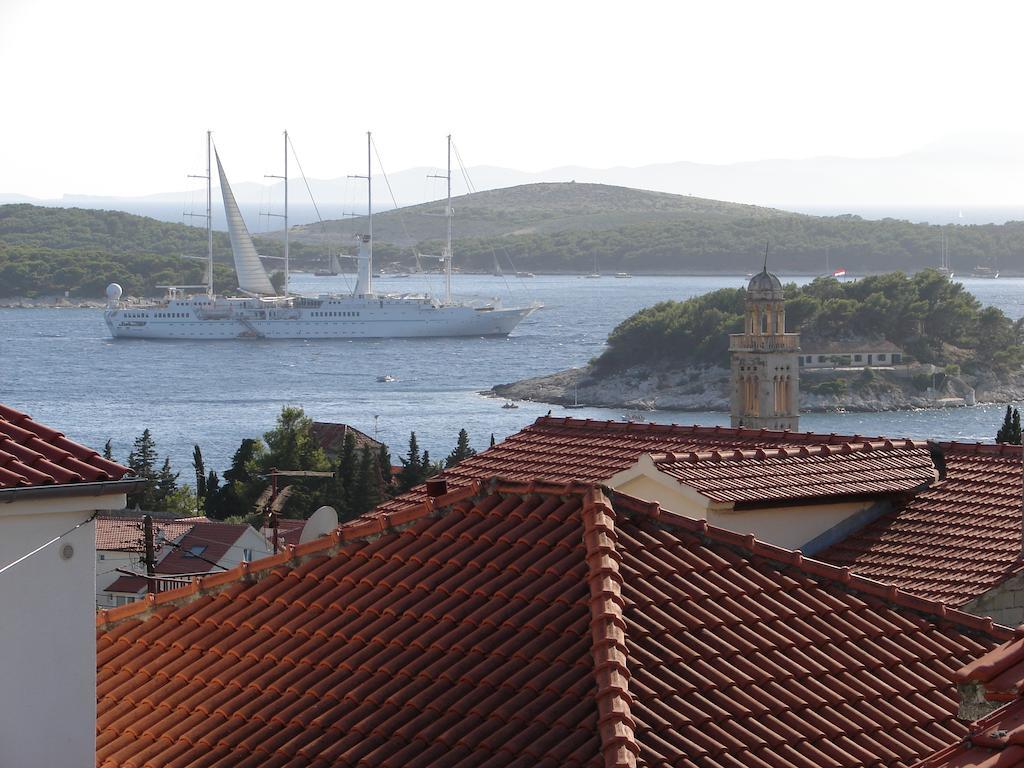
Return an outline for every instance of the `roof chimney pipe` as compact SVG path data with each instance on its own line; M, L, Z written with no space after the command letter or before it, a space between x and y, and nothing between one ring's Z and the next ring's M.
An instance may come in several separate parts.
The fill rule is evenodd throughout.
M425 481L427 497L434 499L444 495L448 492L447 481L445 478L432 478Z

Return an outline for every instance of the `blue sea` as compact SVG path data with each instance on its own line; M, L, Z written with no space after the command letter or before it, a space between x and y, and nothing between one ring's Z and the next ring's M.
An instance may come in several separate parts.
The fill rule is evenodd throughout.
M492 433L499 441L547 412L584 418L621 420L622 411L596 408L569 411L545 404L522 402L518 409L501 409L502 401L480 395L494 385L583 365L600 353L610 330L639 309L665 299L683 299L722 287L742 287L744 276L686 277L635 276L631 279L539 275L528 279L461 274L455 280L457 294L466 298L501 297L506 306L540 300L544 305L507 338L303 341L154 341L110 339L99 309L0 309L0 401L98 450L110 438L116 459L125 460L135 438L148 426L162 455L168 455L184 481L190 479L193 444L201 445L208 469L224 470L243 437L258 437L271 428L283 405L299 405L315 420L348 423L388 443L395 459L406 451L410 431L435 459L443 458L454 446L459 428L466 428L476 449L486 448ZM996 406L874 414L807 414L800 419L802 430L990 442L1006 406ZM962 282L985 304L995 305L1014 318L1024 317L1024 279L967 279ZM729 423L726 413L660 411L648 415L652 421L710 425ZM320 278L294 274L293 289L309 294L350 289L351 277ZM440 277L379 280L378 290L441 293ZM377 376L396 376L396 382L378 383Z

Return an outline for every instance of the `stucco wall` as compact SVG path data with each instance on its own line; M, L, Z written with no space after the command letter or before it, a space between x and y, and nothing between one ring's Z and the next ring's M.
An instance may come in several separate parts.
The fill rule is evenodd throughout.
M0 765L17 767L78 768L95 764L95 526L91 521L60 541L4 572L0 592L0 691L4 692L0 707ZM95 508L122 508L126 502L123 494L96 497L24 500L0 503L0 568L88 518ZM67 552L64 545L71 545L73 552Z
M673 480L675 487L644 475L617 484L616 489L649 501L658 501L664 509L698 519L707 519L710 524L741 533L753 533L758 539L788 548L799 549L873 505L870 501L845 502L839 503L725 512L707 509L702 502L702 497L698 497Z

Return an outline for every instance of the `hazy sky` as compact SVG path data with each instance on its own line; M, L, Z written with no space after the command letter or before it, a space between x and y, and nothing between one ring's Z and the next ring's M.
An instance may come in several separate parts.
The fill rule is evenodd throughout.
M308 176L326 178L359 172L365 164L365 131L372 129L387 170L444 164L444 134L452 132L467 164L538 170L562 165L629 166L684 160L715 163L824 155L862 157L896 155L966 133L977 139L995 133L1024 137L1021 49L1024 5L1007 2L614 2L424 2L319 2L0 0L0 191L47 197L68 193L135 195L186 188L185 174L203 170L203 131L212 129L232 180L253 180L281 170L280 131L289 129Z

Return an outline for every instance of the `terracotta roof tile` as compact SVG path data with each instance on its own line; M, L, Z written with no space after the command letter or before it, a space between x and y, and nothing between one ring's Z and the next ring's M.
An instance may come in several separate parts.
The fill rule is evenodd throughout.
M739 503L887 494L913 491L930 483L937 477L930 453L922 447L895 446L890 442L866 441L835 446L824 445L771 449L726 450L657 454L651 457L658 470L693 488L714 502Z
M464 461L443 473L451 489L463 487L473 480L487 479L497 475L524 480L543 479L556 482L605 482L615 474L630 467L644 454L655 454L790 448L798 452L801 447L824 445L840 447L845 444L886 444L885 439L720 427L687 426L652 423L630 423L541 416L536 422L491 448ZM423 487L381 505L377 510L385 512L401 510L426 499ZM887 441L891 447L910 449L923 444L907 440Z
M0 490L49 485L120 480L131 472L128 468L103 458L95 451L67 439L58 431L34 421L30 416L0 404Z
M825 560L852 567L862 575L895 584L908 591L960 607L1021 569L1022 518L1021 491L1021 450L1018 446L941 443L948 476L915 496L909 502L818 555Z
M173 599L104 612L99 617L97 765L102 768L186 760L203 753L216 765L342 766L357 763L420 766L550 765L851 766L878 764L905 766L967 732L955 717L955 691L945 675L1010 637L1009 631L823 563L660 510L656 506L580 484L500 483L440 499L398 529L377 525L365 539L333 536L311 554L287 553L196 585L200 592L165 593ZM905 645L927 653L907 659L897 651ZM509 521L530 521L536 536Z
M101 515L96 518L96 550L140 552L144 550L142 516L122 517L110 517ZM197 520L191 519L170 520L154 519L154 531L158 541L161 537L174 543L184 534L197 524Z

